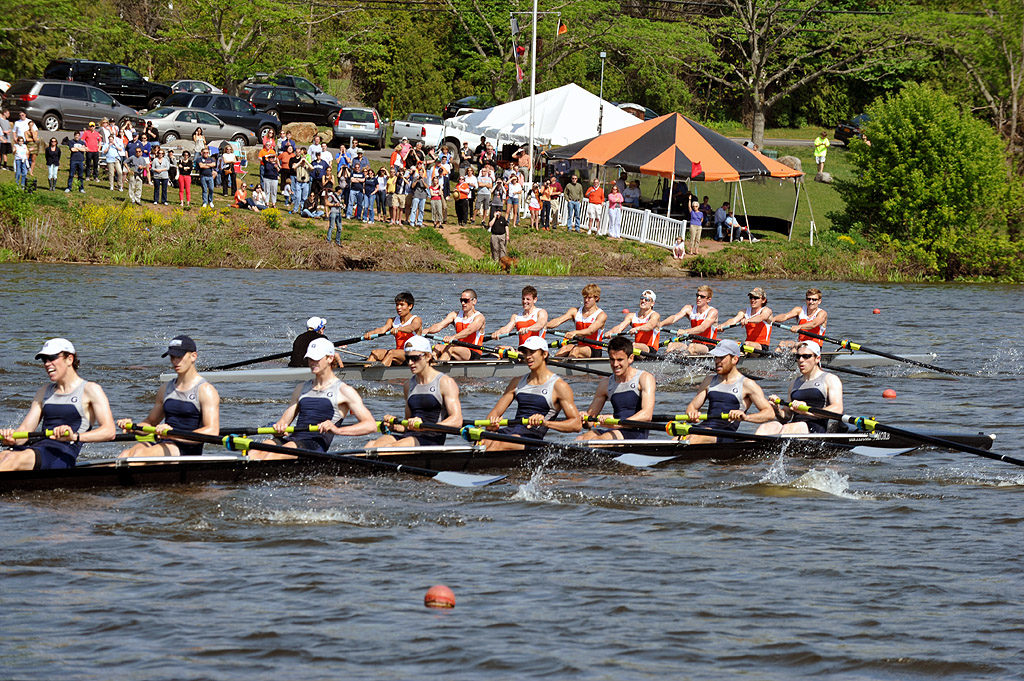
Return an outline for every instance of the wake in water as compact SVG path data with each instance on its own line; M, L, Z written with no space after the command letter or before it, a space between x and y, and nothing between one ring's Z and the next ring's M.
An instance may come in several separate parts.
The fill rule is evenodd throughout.
M542 458L532 472L528 481L520 484L511 499L517 501L524 501L528 502L562 504L554 489L545 489L545 474L550 463L558 456L553 453Z
M759 480L757 484L772 488L786 495L785 490L809 490L823 493L840 498L862 500L875 498L871 495L860 492L850 492L849 487L849 477L831 468L818 469L813 468L796 477L790 475L785 468L786 455L784 450L770 465Z

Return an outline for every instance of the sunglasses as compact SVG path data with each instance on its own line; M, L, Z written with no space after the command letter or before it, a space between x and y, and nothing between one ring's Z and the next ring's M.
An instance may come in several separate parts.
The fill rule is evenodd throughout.
M818 302L822 299L820 298L815 298L809 297L804 299L808 302Z
M48 362L52 362L58 359L63 355L57 354L55 355L40 355L39 360L44 364Z
M817 356L812 353L799 353L795 355L799 359L803 360L807 360Z
M420 361L427 356L424 354L406 354L406 363L411 364Z
M643 296L639 299L643 302L650 302L653 300L649 297Z
M700 293L696 294L696 298L700 299L704 299L708 298L708 296L704 294L698 294Z
M460 302L463 303L468 303L472 302L473 299L471 298L460 298Z

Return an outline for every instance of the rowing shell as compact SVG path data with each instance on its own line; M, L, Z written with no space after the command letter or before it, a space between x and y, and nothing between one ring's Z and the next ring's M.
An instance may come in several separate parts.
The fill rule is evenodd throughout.
M524 365L507 360L481 359L435 363L437 369L456 378L509 378L522 375L526 369ZM246 369L202 372L204 379L216 383L241 382L298 382L309 379L309 368L278 367L262 369ZM411 375L408 367L401 365L386 367L376 363L346 362L345 367L334 372L343 380L384 381L408 379ZM823 369L830 366L861 369L901 365L896 361L878 356L840 351L822 353ZM672 356L666 359L649 360L637 359L635 365L649 369L658 366L680 365L711 369L711 357L705 356ZM771 365L785 365L789 359L786 355L774 356L745 356L741 363L746 368L767 368ZM608 360L604 358L566 360L584 369L608 370ZM569 376L595 376L590 373L567 366L548 365L552 371ZM933 361L937 356L933 353L904 355L909 358L925 362ZM176 378L175 373L164 373L159 376L161 383Z
M612 457L628 453L650 456L670 456L678 463L706 460L725 462L732 460L777 454L782 451L801 455L834 456L850 446L867 445L877 448L915 447L920 444L883 433L852 433L792 436L771 443L747 441L707 444L694 444L661 438L641 440L595 440L573 443L574 451L560 454L556 442L524 451L487 451L478 444L407 447L384 447L366 450L364 456L412 466L448 471L499 470L528 467L542 459L547 462L555 461L579 468L609 463ZM235 483L326 475L367 475L367 468L350 463L304 458L260 461L242 455L210 454L199 456L160 457L140 457L86 461L71 469L19 471L0 473L0 494L18 491L153 486L208 483ZM941 433L942 438L987 449L992 446L993 436L981 434Z

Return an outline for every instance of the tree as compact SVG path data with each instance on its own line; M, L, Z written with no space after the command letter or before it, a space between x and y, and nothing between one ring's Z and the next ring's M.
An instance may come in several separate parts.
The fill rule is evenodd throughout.
M850 147L850 159L859 171L853 180L836 184L846 204L844 212L832 218L837 229L858 230L921 261L930 273L949 279L969 275L1024 277L1024 266L1019 244L1014 245L1006 236L1007 214L1019 208L1015 185L1007 176L1007 158L1002 141L991 127L958 108L954 98L925 86L911 85L900 93L867 107L870 120L865 130L871 145L855 140Z
M902 48L921 42L900 31L892 18L860 15L834 11L828 0L722 0L717 6L726 8L724 15L704 17L703 23L708 28L710 40L721 58L695 64L694 68L706 77L741 94L751 117L753 142L762 146L767 112L793 93L824 77L868 73L898 66Z

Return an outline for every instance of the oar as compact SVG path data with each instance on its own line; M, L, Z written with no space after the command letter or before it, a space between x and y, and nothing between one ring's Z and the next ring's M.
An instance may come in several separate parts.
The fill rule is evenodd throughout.
M288 351L274 354L247 360L205 368L200 371L217 371L231 369L272 360L285 358L291 356L292 351ZM359 336L348 339L333 341L334 346L348 345L356 343L367 339L362 336ZM381 333L369 336L372 339L386 334Z
M232 435L221 437L201 434L190 431L172 430L164 432L164 436L218 445L222 446L231 451L245 451L252 449L285 454L300 457L343 462L371 468L386 469L396 472L431 478L442 483L463 487L476 487L490 484L505 479L505 475L496 476L476 475L447 471L441 471L405 465L378 459L350 455L365 452L363 449L344 450L339 452L326 452L297 448L278 446ZM129 426L148 432L155 433L153 426L133 426Z
M145 435L139 435L124 433L115 434L112 439L100 441L93 443L81 443L84 444L101 444L105 442L126 442L130 441L149 442L155 441L151 436ZM20 431L12 433L11 439L24 439L36 441L52 437L54 432L51 428L44 431Z
M773 321L772 325L792 332L835 344L843 348L853 351L862 351L896 361L918 366L942 373L959 376L971 377L975 375L965 372L947 369L865 346L846 339L835 339L792 326Z
M596 341L582 337L574 337L570 339L564 338L567 332L563 332L555 330L550 330L551 334L563 338L561 342L551 344L553 348L556 345L564 346L570 343L582 343L590 346L604 349L608 349L608 342L604 341ZM650 359L661 359L656 352L646 351L634 346L633 355Z
M492 348L474 344L458 340L452 340L450 344L469 348L496 355L501 358L513 361L521 359L522 355L518 350L502 348ZM592 368L569 361L556 360L549 357L547 363L551 365L570 369L584 373L588 373L603 376L610 376L612 372ZM429 335L426 337L436 340L444 340L434 335Z
M875 419L842 414L805 405L797 410L847 423L866 432L881 431L904 437L924 443L956 451L961 451L974 454L989 459L1011 463L1018 466L1024 466L1024 460L1000 454L976 447L933 436L879 423Z

